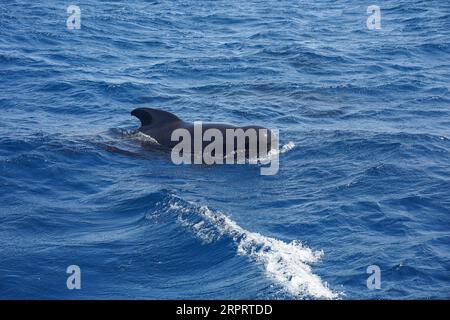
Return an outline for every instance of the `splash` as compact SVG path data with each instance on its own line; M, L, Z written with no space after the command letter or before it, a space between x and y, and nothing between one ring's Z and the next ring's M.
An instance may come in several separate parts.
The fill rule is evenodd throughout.
M141 142L157 145L159 145L159 142L154 138L139 131L136 131L128 136L134 140Z
M333 292L319 276L313 273L310 265L320 260L323 255L323 251L314 251L304 246L298 241L293 241L289 243L254 232L246 230L222 213L211 210L206 206L199 207L194 204L176 198L169 201L169 211L176 213L178 223L189 230L197 237L205 243L212 243L224 237L232 239L238 255L247 256L253 261L263 266L265 273L273 282L281 287L288 293L297 298L333 299L338 298L339 294Z
M293 149L294 149L295 145L296 144L292 141L288 142L288 143L283 145L280 149L280 153L285 153Z
M279 149L272 149L268 152L266 156L260 157L256 160L261 164L265 164L269 163L275 159L281 154L282 154L286 153L295 148L295 143L291 141L278 148Z

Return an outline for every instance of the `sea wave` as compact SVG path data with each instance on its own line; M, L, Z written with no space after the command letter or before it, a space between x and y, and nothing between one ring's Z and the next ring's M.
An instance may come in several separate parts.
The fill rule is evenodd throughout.
M262 266L267 277L289 294L297 298L337 299L341 293L334 292L312 269L311 265L318 262L324 255L323 250L314 250L305 246L299 240L294 240L288 243L278 239L265 236L259 233L247 230L221 212L213 210L204 204L200 206L194 203L186 201L171 194L163 204L158 205L167 213L175 215L177 223L191 232L201 241L206 244L212 244L223 238L229 239L235 248L238 255L246 256L256 263ZM147 214L147 219L151 220L162 212L158 211Z

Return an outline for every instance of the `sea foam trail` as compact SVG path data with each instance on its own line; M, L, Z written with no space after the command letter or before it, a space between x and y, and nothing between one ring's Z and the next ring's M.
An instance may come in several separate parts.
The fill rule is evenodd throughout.
M177 198L169 200L169 211L176 213L178 223L187 228L197 237L206 243L212 243L224 237L229 237L236 246L237 254L247 256L252 260L263 266L266 274L273 282L280 286L288 293L295 297L300 298L333 299L338 298L338 294L332 291L320 277L312 272L310 265L318 261L323 255L323 251L314 251L304 246L298 241L293 241L289 243L246 230L222 213L211 210L206 206L199 207L192 203L186 202Z

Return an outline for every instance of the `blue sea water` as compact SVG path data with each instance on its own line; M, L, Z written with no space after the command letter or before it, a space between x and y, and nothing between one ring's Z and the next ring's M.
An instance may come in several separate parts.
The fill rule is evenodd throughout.
M53 299L164 298L223 299L450 299L450 4L446 1L327 1L240 1L236 0L126 1L41 1L9 0L0 4L0 298ZM140 124L129 112L137 106L150 106L173 112L183 119L263 125L279 129L284 152L280 156L280 171L274 176L261 176L259 168L251 165L218 166L174 165L165 152L143 148L134 133ZM76 4L81 8L81 30L67 30L67 5ZM367 29L367 7L373 3L381 7L381 30ZM81 270L81 290L68 290L66 268L77 264ZM379 266L382 286L377 290L367 289L367 266Z

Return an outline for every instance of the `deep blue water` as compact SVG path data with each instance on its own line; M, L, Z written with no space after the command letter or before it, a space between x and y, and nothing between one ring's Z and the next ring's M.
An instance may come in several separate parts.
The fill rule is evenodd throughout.
M68 1L0 1L0 298L201 298L298 299L321 298L356 299L450 299L450 4L445 1L306 1L196 1L75 1L81 9L81 30L66 30ZM280 129L280 144L291 147L280 155L280 172L274 176L260 176L258 167L247 165L223 166L173 165L167 153L143 148L133 133L140 123L128 113L137 106L151 106L172 112L184 119L262 125ZM66 268L71 264L81 267L81 290L66 289ZM382 30L366 29L367 10L369 4L380 5ZM377 264L381 271L381 290L368 290L366 267ZM112 152L121 149L133 154Z

